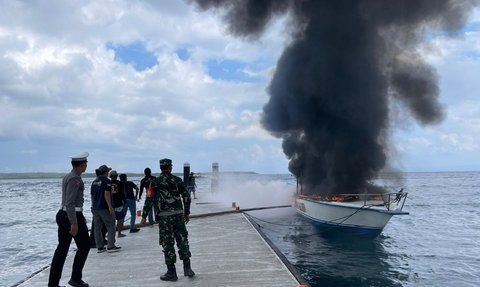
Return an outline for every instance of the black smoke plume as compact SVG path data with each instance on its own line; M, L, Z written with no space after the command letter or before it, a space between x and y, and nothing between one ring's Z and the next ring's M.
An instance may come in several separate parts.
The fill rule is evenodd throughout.
M283 149L289 160L289 170L302 179L304 189L311 193L323 195L372 192L380 188L370 184L386 166L388 151L389 108L392 101L397 101L422 125L437 123L444 117L443 106L438 102L439 92L436 71L423 60L416 48L432 32L453 33L464 25L467 15L479 1L443 0L232 0L195 0L201 9L221 8L232 34L249 38L257 38L275 16L286 12L291 16L292 40L279 59L275 73L268 89L270 96L269 102L264 106L263 126L274 135L283 139Z

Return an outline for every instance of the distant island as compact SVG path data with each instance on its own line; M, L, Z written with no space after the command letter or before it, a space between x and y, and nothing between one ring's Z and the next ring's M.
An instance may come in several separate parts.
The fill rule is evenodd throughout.
M66 173L43 172L34 172L32 173L0 173L0 179L38 179L57 178L62 178L64 177ZM86 173L81 176L87 178L91 177L95 177L95 174L91 173Z
M58 178L63 178L66 173L52 172L33 172L31 173L0 173L0 180L3 179L37 179ZM256 172L246 171L248 172L238 171L226 171L224 172L220 172L220 174L232 174L230 175L239 174L257 174ZM145 175L142 173L130 173L126 172L129 178L134 177L142 177ZM93 173L86 173L81 176L87 178L94 178L97 176ZM203 176L207 175L209 176L212 172L194 172L198 176ZM176 175L182 177L184 173L173 173ZM158 175L158 173L154 173L153 175Z

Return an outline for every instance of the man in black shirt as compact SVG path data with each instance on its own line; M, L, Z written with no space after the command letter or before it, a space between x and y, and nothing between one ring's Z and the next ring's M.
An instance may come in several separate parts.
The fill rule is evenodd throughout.
M139 197L138 200L140 200L144 189L146 190L146 198L148 195L148 189L152 180L156 177L151 175L151 169L147 167L144 171L145 177L141 180ZM154 221L154 212L155 212L153 208L149 208L151 209L148 212L148 217L149 225L153 227Z
M188 178L187 186L187 190L193 194L194 199L196 199L196 193L195 195L196 187L195 176L193 172L191 172Z
M118 174L115 170L111 170L109 174L111 180L112 192L112 199L113 207L115 210L115 216L117 223L117 237L119 238L127 235L121 233L122 229L123 231L124 215L125 215L124 210L126 206L126 197L123 185L123 183L116 178L118 178Z
M115 212L112 203L112 189L111 182L107 176L111 169L104 164L97 169L99 176L91 183L91 195L93 219L95 227L94 233L98 253L109 252L118 252L122 248L115 245ZM101 231L104 224L107 229L107 249L105 249Z
M130 233L134 233L139 231L141 229L139 229L135 227L136 212L136 198L138 197L139 189L136 184L131 181L127 181L127 175L125 174L120 174L120 181L122 182L126 196L127 206L124 211L124 215L126 215L128 208L130 211ZM134 191L135 189L136 193L134 194L133 190Z

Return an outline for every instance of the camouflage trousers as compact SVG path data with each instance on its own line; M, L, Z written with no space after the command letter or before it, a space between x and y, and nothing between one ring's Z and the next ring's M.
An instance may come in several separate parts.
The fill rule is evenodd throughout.
M176 241L179 256L181 260L185 260L190 258L191 254L189 248L188 237L188 233L186 228L185 221L183 214L178 215L164 216L159 216L159 242L163 249L165 259L165 263L168 265L174 264L176 261L176 257L174 245Z

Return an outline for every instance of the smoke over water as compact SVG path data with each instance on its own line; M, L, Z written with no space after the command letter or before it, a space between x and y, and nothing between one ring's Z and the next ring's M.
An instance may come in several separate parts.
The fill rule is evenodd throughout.
M259 37L271 19L282 13L290 13L293 39L278 61L275 73L268 89L271 98L264 107L263 126L275 136L283 139L283 150L289 160L289 170L300 178L307 193L324 195L372 192L382 190L370 183L388 166L389 147L388 132L390 126L389 109L391 101L397 101L417 121L423 125L438 123L444 116L444 110L438 100L439 92L435 70L423 60L416 47L431 32L451 33L463 27L468 14L478 1L423 0L419 1L404 0L388 1L362 0L329 1L313 0L196 0L201 9L222 8L231 33L238 36L252 38Z

